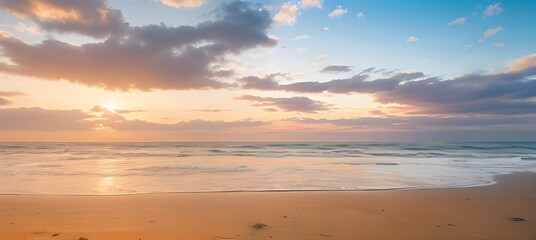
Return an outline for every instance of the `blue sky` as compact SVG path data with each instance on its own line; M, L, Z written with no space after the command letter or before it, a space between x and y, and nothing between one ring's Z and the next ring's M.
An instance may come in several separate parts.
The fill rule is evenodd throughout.
M432 74L449 76L475 72L504 70L505 63L522 55L536 51L536 30L530 29L530 25L536 25L536 1L432 1L412 0L404 1L323 1L323 9L311 8L298 10L299 15L295 24L274 26L269 32L280 39L279 48L275 49L276 53L266 60L290 64L303 58L311 58L318 55L326 55L334 64L352 65L359 69L374 67L403 70L417 69ZM211 1L199 8L170 8L156 2L142 0L116 1L109 3L122 10L127 20L134 25L142 25L164 23L175 26L203 21L218 5L220 1ZM260 6L268 6L272 15L276 14L280 6L288 2L299 6L300 1L249 1ZM481 39L487 29L501 27L506 29L469 49L465 47ZM488 17L483 14L488 6L498 3L504 11L500 14ZM347 14L333 20L327 15L339 6L348 10ZM466 17L465 23L460 25L447 25L459 17ZM309 35L308 39L300 41L292 41L298 35ZM405 42L411 36L416 36L419 40L414 43ZM308 48L307 52L302 53L294 51L298 48ZM493 43L502 43L505 47L499 48L492 46ZM361 19L356 16L360 12L365 13L365 19ZM290 49L279 49L286 46ZM331 30L325 31L325 26Z
M536 51L536 31L529 27L536 24L536 1L427 1L413 0L403 1L384 1L324 1L322 9L312 8L304 9L299 7L296 23L292 25L277 25L270 29L269 33L278 37L280 41L277 48L271 50L277 51L263 61L268 62L278 62L290 65L301 59L324 55L330 59L334 64L351 65L358 69L365 69L369 67L387 68L394 70L406 70L417 69L430 74L452 76L466 73L504 70L505 63L522 55ZM121 10L126 20L133 26L164 23L170 26L192 25L206 20L219 5L221 1L209 1L198 8L172 8L153 0L132 0L128 1L110 0L110 5ZM291 3L299 6L300 1L247 1L258 6L270 9L270 14L275 15L282 4ZM474 44L481 38L487 29L502 27L504 30L478 44ZM76 44L91 41L83 36L64 34L59 36ZM497 3L504 11L497 15L486 17L484 12L487 7ZM2 14L0 18L5 25L14 25L20 21L17 17ZM349 12L333 20L327 15L339 6ZM16 35L28 41L37 41L47 37L29 37L14 31ZM466 19L464 24L456 25L447 25L461 16ZM308 35L308 39L300 41L292 41L298 35ZM419 41L412 43L405 42L411 36L417 37ZM355 16L360 12L365 15L364 20ZM307 48L306 52L292 51L298 48ZM30 26L32 21L21 21ZM504 45L500 49L492 44ZM49 33L55 37L59 34ZM472 44L476 46L465 49ZM296 68L289 65L287 69ZM280 69L286 66L276 66ZM327 27L329 31L323 29Z

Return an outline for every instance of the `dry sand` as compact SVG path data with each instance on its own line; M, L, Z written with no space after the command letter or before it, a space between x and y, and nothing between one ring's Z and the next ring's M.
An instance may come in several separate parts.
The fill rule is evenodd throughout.
M0 240L32 239L77 240L82 237L93 240L237 239L432 239L495 239L536 240L536 174L520 173L499 177L496 185L470 188L450 189L343 192L268 192L246 193L189 193L116 196L55 196L33 195L0 195Z

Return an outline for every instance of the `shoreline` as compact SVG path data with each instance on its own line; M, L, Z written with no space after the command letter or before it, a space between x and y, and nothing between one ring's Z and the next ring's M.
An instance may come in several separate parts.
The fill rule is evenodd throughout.
M52 144L21 145L21 148L6 148L0 164L0 193L9 194L82 195L113 195L212 192L360 191L399 189L454 188L490 185L495 175L521 171L536 172L536 162L529 159L536 154L536 144L476 144L470 145L412 144L381 144L372 146L348 143L342 144L299 145L281 144L270 145L264 144L162 144L154 143L149 144L110 144L106 146L67 144L60 146Z
M536 174L536 173L528 171L517 171L515 172L505 173L494 175L490 182L479 184L472 184L456 186L432 187L404 187L394 188L372 189L328 189L324 190L320 189L302 190L233 190L211 191L199 191L157 192L135 193L113 194L59 194L37 193L0 193L0 196L61 196L70 197L68 196L93 197L118 196L128 196L151 195L185 194L197 194L240 193L272 193L315 192L370 192L393 191L407 191L430 190L461 189L485 187L495 185L500 182L496 179L506 176L520 174Z
M418 189L386 191L320 191L298 192L234 192L202 194L194 193L176 193L104 196L100 195L86 196L29 195L0 195L0 239L51 239L67 240L80 238L108 240L149 239L169 240L176 239L272 239L372 239L505 239L528 240L536 237L536 173L516 173L497 177L497 184L478 187L442 189ZM251 226L263 226L257 230Z

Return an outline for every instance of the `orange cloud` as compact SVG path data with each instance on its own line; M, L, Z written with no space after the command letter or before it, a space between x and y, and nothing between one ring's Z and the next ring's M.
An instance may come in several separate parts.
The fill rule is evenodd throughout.
M0 91L0 105L6 105L12 102L5 98L3 97L8 97L21 96L26 95L26 94L16 91Z
M536 54L530 54L517 59L513 61L510 65L512 71L517 72L523 71L532 68L536 68Z
M124 20L122 13L118 10L112 9L108 6L106 0L76 0L66 1L44 0L4 0L0 2L0 9L10 13L21 18L28 18L32 20L44 30L55 31L62 33L74 32L98 38L100 38L126 30L129 26Z
M161 3L175 8L183 8L181 7L192 8L199 7L205 4L207 0L161 0Z

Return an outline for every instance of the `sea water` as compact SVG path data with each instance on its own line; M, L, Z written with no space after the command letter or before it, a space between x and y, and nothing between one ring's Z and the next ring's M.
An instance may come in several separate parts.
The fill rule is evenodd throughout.
M517 172L536 172L536 142L452 143L234 143L0 143L0 194L50 194L73 195L104 195L181 192L245 191L353 190L366 190L462 187L492 184L495 175Z

